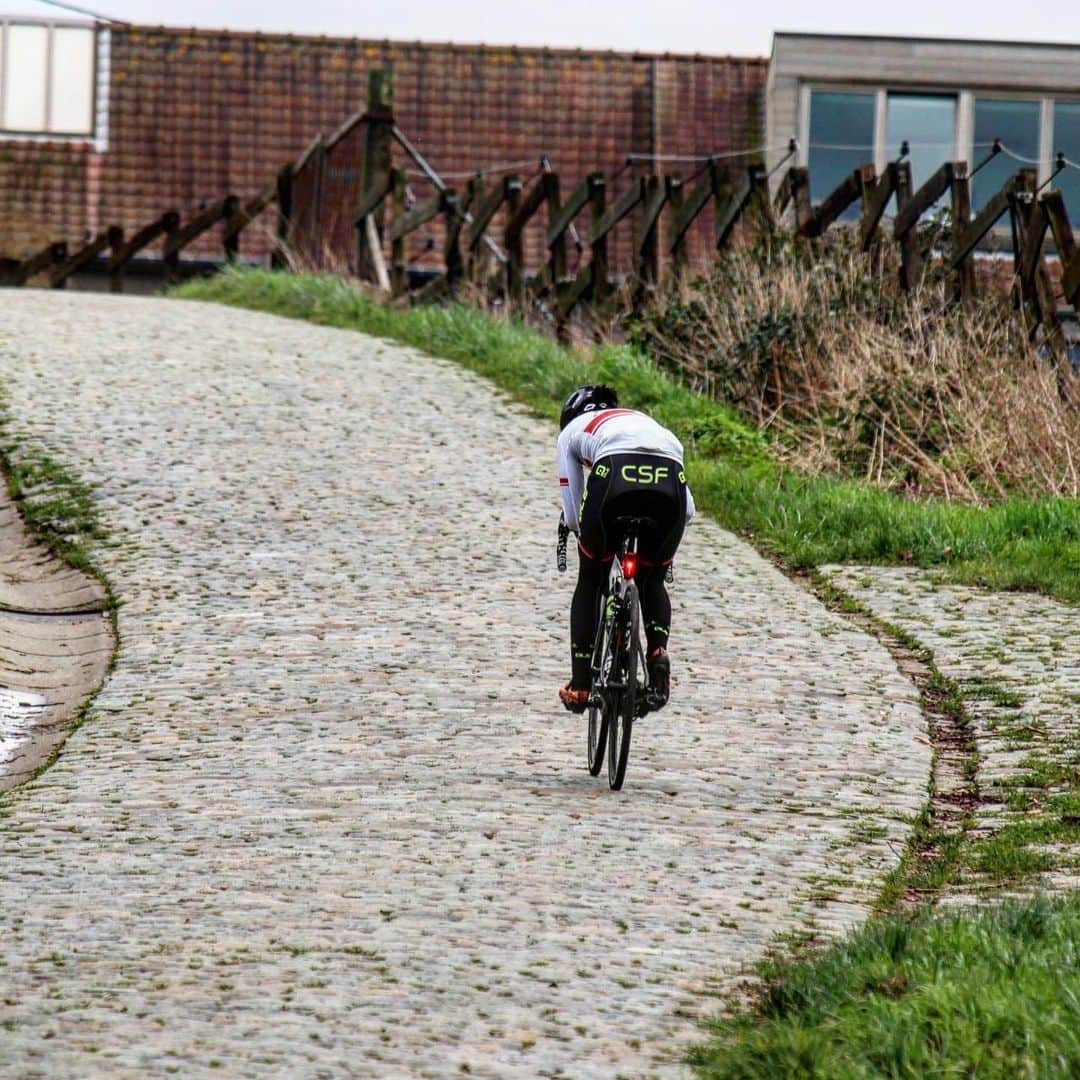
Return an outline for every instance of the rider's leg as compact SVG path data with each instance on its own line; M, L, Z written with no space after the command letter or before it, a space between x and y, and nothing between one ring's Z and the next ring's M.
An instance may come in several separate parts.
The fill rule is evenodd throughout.
M665 582L666 567L658 565L639 573L639 588L646 638L646 653L651 654L658 648L667 648L671 616L671 605Z
M572 670L571 687L575 689L588 689L591 681L590 667L596 628L599 595L604 587L610 563L588 555L579 547L579 573L571 608L571 654Z

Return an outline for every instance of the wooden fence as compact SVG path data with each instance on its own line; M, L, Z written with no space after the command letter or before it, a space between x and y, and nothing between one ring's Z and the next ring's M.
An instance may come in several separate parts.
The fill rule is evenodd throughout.
M535 177L473 175L460 191L444 182L394 122L389 74L372 72L368 107L326 139L318 135L298 160L283 167L268 188L245 201L230 193L185 221L172 209L127 235L119 225L111 226L71 253L65 243L53 243L25 260L0 262L0 283L18 285L47 272L50 285L61 288L77 270L103 258L115 292L122 290L125 270L134 256L159 240L167 280L177 280L181 252L195 239L223 221L223 259L236 260L242 232L269 205L278 207L276 266L348 268L401 302L425 302L454 295L467 285L519 307L542 303L562 334L578 310L610 315L620 306L640 309L665 278L678 284L688 273L687 236L710 210L714 251L724 250L735 238L786 232L809 244L839 224L854 229L864 251L883 244L896 245L903 289L917 289L931 260L953 275L957 297L965 301L975 294L974 253L1000 221L1008 215L1015 294L1031 333L1056 348L1063 344L1061 310L1048 264L1048 232L1060 261L1060 297L1075 310L1080 304L1080 254L1061 192L1037 189L1034 171L1022 168L972 217L970 171L966 162L946 162L916 190L905 150L879 173L872 164L855 169L815 205L806 168L792 165L773 179L761 165L704 160L696 176L589 173L568 191L545 159ZM442 224L439 273L416 285L406 257L406 239L435 220ZM631 231L633 268L620 282L610 274L609 245L618 229ZM429 196L411 200L406 165L418 172L432 190ZM948 197L948 230L927 227L925 216ZM541 263L526 266L526 229L541 237ZM882 227L888 208L895 208L891 231ZM569 245L573 243L578 265L570 269Z

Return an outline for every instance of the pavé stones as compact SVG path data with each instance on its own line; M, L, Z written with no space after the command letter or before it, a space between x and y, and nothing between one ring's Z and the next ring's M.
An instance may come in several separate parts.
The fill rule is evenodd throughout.
M19 427L93 484L111 541L94 552L120 599L121 656L84 723L48 772L11 794L3 822L3 1066L13 1076L192 1074L414 1077L592 1077L681 1075L680 1057L715 998L782 930L835 932L860 920L924 801L930 759L916 693L880 645L825 609L740 541L703 520L690 527L674 585L674 690L669 707L640 725L621 796L586 775L583 721L560 710L554 693L568 666L566 617L572 580L555 575L554 431L453 365L358 335L203 304L30 291L6 294L0 369Z

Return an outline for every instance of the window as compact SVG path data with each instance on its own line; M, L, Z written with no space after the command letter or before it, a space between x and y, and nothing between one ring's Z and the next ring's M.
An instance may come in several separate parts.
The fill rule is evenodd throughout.
M0 48L0 125L6 132L88 136L93 134L95 35L93 28L51 22L43 23L7 19L3 21Z
M1036 168L1040 156L1039 147L1041 103L1037 100L977 99L974 103L974 113L972 167L978 166L984 159L995 139L999 139L1009 152L1034 163L1025 167ZM1003 153L990 160L974 177L972 183L972 209L977 213L1025 163Z
M1070 162L1080 164L1080 102L1054 102L1053 136L1052 145L1055 152L1061 151ZM1068 165L1053 181L1053 185L1062 191L1073 229L1080 229L1080 170Z
M889 94L887 100L886 123L886 159L894 160L900 156L900 148L905 139L909 144L909 160L911 168L913 190L917 190L945 162L954 158L954 152L957 102L955 96L904 94Z
M871 93L853 93L814 90L810 100L808 162L811 195L815 202L820 202L855 169L874 160L875 95ZM843 219L857 217L858 208L856 204L845 212Z

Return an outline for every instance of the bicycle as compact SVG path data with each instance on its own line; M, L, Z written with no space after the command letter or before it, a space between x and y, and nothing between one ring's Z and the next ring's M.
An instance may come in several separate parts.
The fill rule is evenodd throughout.
M595 777L602 770L606 749L609 788L620 791L625 778L634 721L649 710L645 654L642 640L640 605L636 579L638 567L638 534L641 529L656 526L652 519L640 517L619 517L616 521L621 537L612 565L606 589L601 598L591 664L591 683L588 709L588 770ZM560 573L566 570L566 545L568 530L560 523L557 563Z

